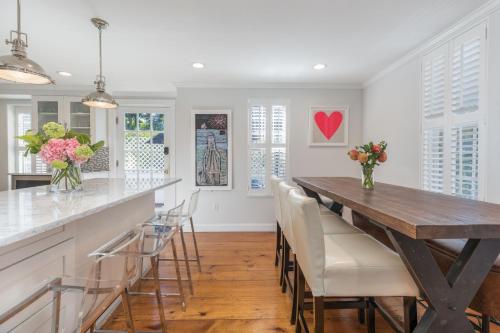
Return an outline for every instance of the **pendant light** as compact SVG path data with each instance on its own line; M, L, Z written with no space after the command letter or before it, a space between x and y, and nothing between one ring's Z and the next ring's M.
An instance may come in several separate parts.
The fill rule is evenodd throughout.
M35 62L28 58L25 50L28 46L28 41L27 34L21 32L21 23L20 0L17 0L17 31L10 31L10 39L5 41L7 45L12 44L11 55L0 56L0 79L21 83L34 84L51 84L55 82L47 75L42 67Z
M92 18L91 21L95 27L97 27L99 34L99 74L96 79L95 83L96 87L96 91L91 93L82 99L83 104L93 108L110 109L116 108L118 104L111 95L105 92L105 78L102 74L102 30L107 29L108 24L105 20L98 18Z

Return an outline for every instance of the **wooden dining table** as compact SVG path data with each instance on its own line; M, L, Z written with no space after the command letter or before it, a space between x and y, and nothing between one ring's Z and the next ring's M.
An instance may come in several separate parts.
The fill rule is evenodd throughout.
M466 310L494 263L500 252L500 205L467 199L421 190L381 183L377 183L374 190L362 189L360 179L345 177L293 177L294 181L303 188L307 195L321 201L320 194L335 201L338 207L345 206L352 209L353 221L361 221L374 224L384 230L419 288L422 296L428 304L427 310L412 332L466 333L475 331L465 314ZM465 246L448 272L443 273L425 241L434 239L466 239Z

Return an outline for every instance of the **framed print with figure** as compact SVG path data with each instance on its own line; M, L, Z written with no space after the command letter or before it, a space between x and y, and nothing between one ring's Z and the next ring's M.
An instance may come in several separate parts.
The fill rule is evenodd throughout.
M192 154L193 174L195 182L194 186L203 190L232 190L232 135L231 128L232 122L230 110L193 110L191 123L192 133Z

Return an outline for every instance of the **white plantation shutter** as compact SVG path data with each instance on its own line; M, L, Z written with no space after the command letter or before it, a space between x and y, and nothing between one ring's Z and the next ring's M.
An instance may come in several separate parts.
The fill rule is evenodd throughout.
M451 194L471 199L478 199L479 195L479 128L477 124L470 124L452 128L451 145Z
M31 123L31 109L28 107L15 106L15 111L15 135L18 136L23 135L32 128ZM31 173L31 156L29 155L25 157L24 155L26 150L24 141L17 139L15 142L15 151L17 156L16 165L16 172L25 173Z
M478 110L479 106L480 73L481 67L481 39L479 35L474 38L457 44L454 48L452 58L451 90L452 112L474 112Z
M263 100L265 101L250 100L248 110L249 114L248 133L249 131L248 145L248 182L249 193L254 194L270 194L269 182L268 180L271 175L275 175L282 178L286 177L287 171L287 103Z
M484 144L481 135L485 126L482 99L485 89L485 72L486 24L481 24L463 34L445 45L423 57L422 62L422 162L421 181L423 189L437 192L441 192L471 199L485 199L482 194L481 167L484 156Z
M432 128L424 130L423 135L423 178L422 180L424 189L435 192L443 192L444 152L444 143L443 128Z
M266 139L266 129L267 125L266 116L266 110L265 106L259 105L255 105L250 108L250 121L251 143L256 144L265 143Z
M445 49L441 49L437 52L432 54L428 57L424 59L423 66L423 113L425 118L442 115L444 113L445 105L445 86L447 57L446 56Z

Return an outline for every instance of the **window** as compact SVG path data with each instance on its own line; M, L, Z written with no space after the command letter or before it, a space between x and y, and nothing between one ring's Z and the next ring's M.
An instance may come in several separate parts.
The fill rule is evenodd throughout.
M271 175L283 178L287 177L287 158L288 154L287 143L287 117L288 101L264 101L250 100L248 106L248 179L248 185L249 193L258 195L261 194L265 195L270 194L269 179Z
M31 118L31 110L29 107L21 106L14 106L14 117L15 125L14 123L15 136L24 135L26 131L32 129ZM28 173L32 172L32 160L31 155L24 156L26 150L24 141L17 139L14 142L14 146L15 166L16 172L23 173Z
M481 177L482 159L485 150L483 137L485 130L483 94L486 90L485 84L486 24L481 24L437 49L424 56L422 60L422 154L421 181L423 189L473 199L484 199Z

